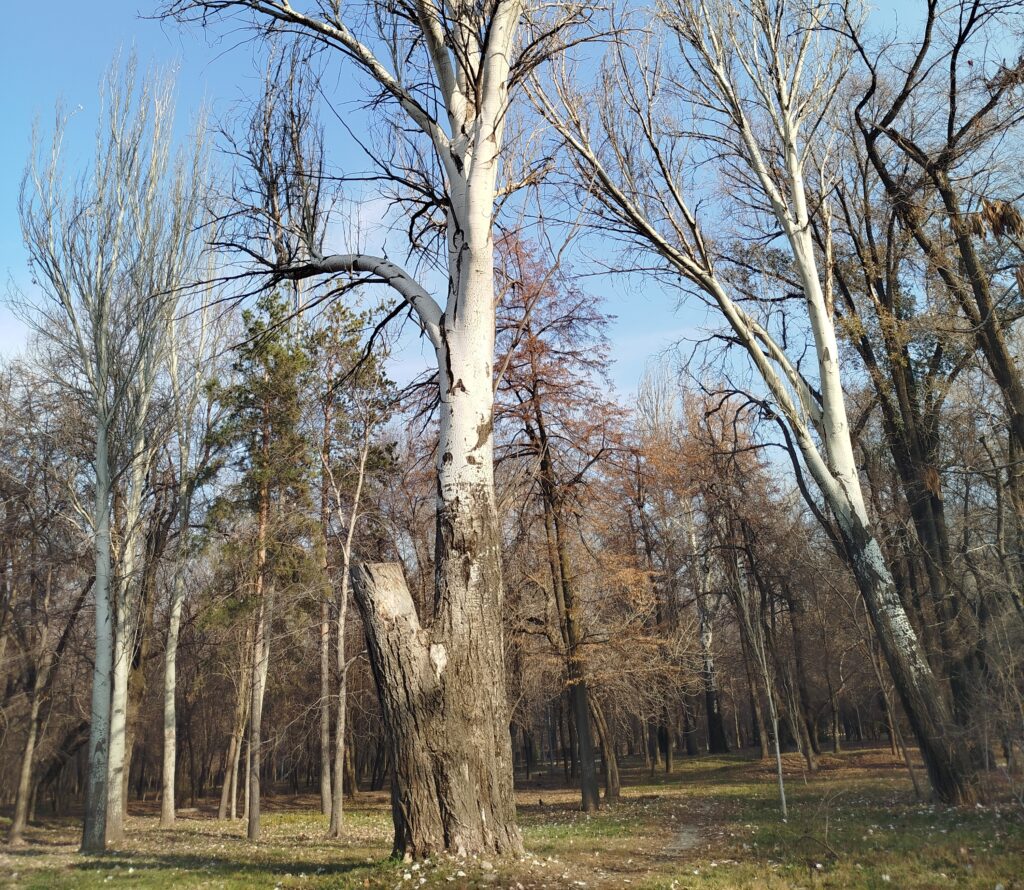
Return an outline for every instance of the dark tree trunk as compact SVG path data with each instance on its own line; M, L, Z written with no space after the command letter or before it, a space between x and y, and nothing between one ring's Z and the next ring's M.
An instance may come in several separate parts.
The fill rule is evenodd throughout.
M698 736L697 723L694 712L694 709L685 696L682 702L683 726L683 735L687 755L691 757L698 756L700 752Z
M602 709L596 698L591 698L591 705L594 721L601 741L603 756L605 787L605 801L616 801L620 796L621 786L614 733L607 723Z
M521 852L522 845L515 818L511 784L511 749L506 712L499 614L488 608L489 590L501 590L497 552L476 554L476 565L486 577L473 582L465 564L451 565L444 582L449 598L458 597L460 609L443 608L430 630L422 628L400 566L393 564L365 564L352 569L353 589L366 632L367 644L393 762L392 799L395 830L393 854L420 858L447 850L457 854ZM493 539L487 529L453 528L452 517L439 516L441 537L472 535L476 541ZM461 540L460 549L468 553L472 548L468 540ZM473 613L476 619L470 627L462 619ZM477 599L475 610L466 600Z

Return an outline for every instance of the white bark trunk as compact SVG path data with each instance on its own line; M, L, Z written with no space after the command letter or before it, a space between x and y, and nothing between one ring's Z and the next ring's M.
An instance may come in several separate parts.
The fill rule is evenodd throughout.
M260 794L262 751L261 737L263 704L268 675L273 607L272 591L267 590L264 600L259 605L255 627L251 687L250 720L247 803L248 840L257 841L260 835Z
M171 827L175 821L176 759L176 661L181 617L185 594L184 578L180 566L175 575L164 656L163 699L163 749L161 786L162 790L160 823L162 827Z
M124 537L116 587L117 599L114 615L114 647L111 704L110 743L108 759L108 803L106 833L108 843L118 843L123 839L127 775L125 770L127 751L126 745L128 698L128 683L135 639L138 551L141 532L140 519L143 489L149 462L144 452L144 435L140 429L133 441L133 458L124 510Z
M115 621L111 703L110 738L108 760L107 843L120 843L124 835L123 814L123 792L127 714L128 682L131 653L131 642L127 621L118 616Z
M93 514L94 556L95 633L96 637L91 699L88 768L82 847L83 852L102 852L106 846L106 822L108 787L108 757L110 733L111 677L113 662L113 631L110 596L111 580L111 549L110 506L111 484L106 422L101 419L97 423L94 465L96 480Z

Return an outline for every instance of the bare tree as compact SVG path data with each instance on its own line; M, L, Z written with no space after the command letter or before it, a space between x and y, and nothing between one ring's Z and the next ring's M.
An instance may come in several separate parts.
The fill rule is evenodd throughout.
M103 108L95 159L87 175L72 182L64 178L62 144L68 118L59 113L48 149L38 143L25 175L20 202L21 223L32 267L44 299L29 319L63 360L61 384L81 404L95 427L93 504L83 512L95 553L96 650L93 679L88 789L82 848L88 851L103 850L108 839L108 806L113 840L120 836L128 669L137 614L133 597L141 502L155 443L147 439L151 405L183 279L194 255L199 207L200 154L197 150L172 163L170 130L173 105L169 82L148 78L137 88L134 59L121 75L114 67L103 82ZM112 575L111 497L118 484L125 485L125 511L117 578Z
M336 2L315 2L301 8L275 0L174 0L167 9L182 19L220 13L250 16L256 24L296 32L337 53L366 79L395 112L396 138L415 133L403 154L423 161L403 170L388 158L383 166L420 204L409 216L424 224L418 235L436 246L448 283L443 307L413 275L390 260L361 253L322 254L310 244L306 260L284 266L271 259L279 278L354 276L390 286L412 310L436 354L440 398L437 519L438 524L434 615L420 622L404 583L386 591L378 585L398 580L393 572L366 572L354 590L368 633L385 635L369 645L372 656L393 645L403 656L397 664L375 664L395 768L395 853L420 856L443 848L463 852L520 850L521 842L515 819L501 628L501 565L493 486L492 384L494 340L493 223L501 192L501 165L511 89L553 46L586 5L566 4L534 8L519 0L493 0L475 5L434 1L373 3L366 18ZM390 686L418 689L408 701L385 693ZM403 628L382 618L392 609L413 625ZM528 38L519 39L529 9ZM411 639L386 639L413 629Z
M164 655L163 694L163 751L161 785L161 826L170 827L175 822L175 799L177 764L176 666L181 620L186 597L195 496L211 465L213 458L210 433L217 423L216 410L207 397L207 382L213 374L224 338L212 314L212 292L204 287L198 294L197 305L173 320L168 336L167 373L170 385L176 457L174 484L177 503L177 552L173 569Z
M831 146L827 122L852 57L849 47L833 35L846 18L828 2L794 6L783 0L758 0L748 12L725 0L674 0L660 4L657 20L675 42L678 53L671 57L650 41L619 42L604 73L602 102L585 103L565 76L556 79L557 94L538 85L534 92L538 105L569 148L584 182L593 184L601 220L636 247L657 257L663 268L689 282L716 307L730 328L730 338L745 350L792 435L801 456L838 526L843 550L865 601L938 796L949 801L970 801L975 794L970 769L956 737L949 707L900 599L873 528L858 475L842 383L827 246L818 252L809 220L820 213L828 185L816 176ZM814 354L807 372L788 343L787 329L775 334L770 310L758 317L738 300L736 280L744 274L742 259L731 270L720 248L706 238L689 197L693 153L703 145L720 166L743 210L779 234L798 301L770 300L767 308L807 328Z

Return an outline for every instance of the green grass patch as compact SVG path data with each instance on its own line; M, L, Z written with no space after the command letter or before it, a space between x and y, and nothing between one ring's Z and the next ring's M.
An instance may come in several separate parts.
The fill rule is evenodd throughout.
M857 890L900 888L963 888L1024 890L1024 812L1008 793L983 807L952 809L917 802L905 772L886 752L855 752L824 759L821 771L806 775L796 757L786 757L789 819L780 819L773 766L736 756L678 760L672 774L650 774L637 765L624 770L623 800L592 815L579 812L575 792L556 787L557 775L541 775L519 791L520 819L528 855L522 860L440 860L412 865L390 861L391 824L387 795L365 795L346 814L346 835L339 841L325 839L325 818L315 812L313 797L269 800L260 844L248 843L241 822L220 823L208 812L188 813L173 830L160 830L152 808L131 816L124 848L96 858L76 853L80 825L72 819L48 820L30 827L27 847L0 850L0 886L20 888L282 888L398 888L416 890L421 887L586 888L729 890L733 888L851 888Z

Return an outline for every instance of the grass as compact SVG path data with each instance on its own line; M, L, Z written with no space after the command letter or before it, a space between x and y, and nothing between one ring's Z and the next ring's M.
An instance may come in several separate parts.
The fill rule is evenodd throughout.
M579 813L576 792L556 786L554 776L519 783L519 813L528 855L520 860L438 860L410 865L389 860L390 824L386 794L364 794L346 813L346 838L328 842L313 797L269 799L265 810L263 839L255 846L246 841L241 823L218 823L208 807L182 816L175 830L159 830L154 805L133 811L124 848L96 858L75 853L79 828L76 820L44 820L30 828L27 847L0 850L0 886L23 888L317 888L501 887L506 888L643 888L722 890L726 888L997 888L1024 890L1024 811L1007 797L980 808L950 809L917 802L905 773L885 751L861 751L823 758L820 772L805 777L795 755L786 759L790 819L781 822L771 766L736 756L681 759L671 776L646 774L638 765L624 771L623 801L592 816Z

